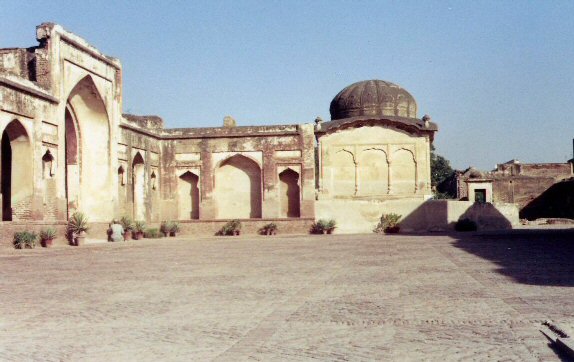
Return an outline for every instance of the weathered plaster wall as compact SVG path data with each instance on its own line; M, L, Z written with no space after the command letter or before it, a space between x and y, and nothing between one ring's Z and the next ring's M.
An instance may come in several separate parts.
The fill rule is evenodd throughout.
M119 210L116 215L127 215L135 219L159 222L161 218L160 198L161 186L159 180L162 176L161 171L160 139L147 130L129 122L123 122L121 129L121 133L118 145L118 168L116 172L118 183Z
M165 219L178 219L189 203L190 193L182 188L190 188L189 184L180 181L182 176L189 173L198 178L199 208L198 213L201 220L256 217L276 218L281 216L281 190L279 186L279 173L288 167L298 173L300 178L299 213L300 217L314 217L314 182L313 126L309 125L294 126L237 127L229 128L205 129L204 133L196 129L184 130L167 130L162 135L162 214Z
M320 160L320 189L321 197L376 197L383 198L396 195L415 196L423 197L430 194L430 145L428 137L414 135L395 129L379 126L346 129L322 136L319 140Z
M17 53L28 60L26 75L21 66L14 66L13 70L0 69L0 126L5 127L10 121L17 120L25 126L31 142L31 157L22 162L33 178L33 191L30 204L30 212L23 212L28 206L19 205L14 214L21 218L38 220L65 219L67 212L77 210L86 212L95 221L105 221L111 219L118 207L116 180L112 175L117 163L116 150L121 100L121 68L118 61L104 56L82 39L54 24L43 24L37 28L37 38L41 43L41 47L26 49L27 53ZM66 170L66 109L74 120L78 153L76 163L70 168L76 168L75 172L67 173L78 179L77 184L70 188L75 199L67 199ZM45 163L41 160L48 150L53 158L50 172L45 172ZM2 58L4 66L10 54L4 52ZM23 60L14 63L23 64Z
M382 214L387 213L396 213L403 216L400 223L401 231L410 232L442 231L453 230L455 222L462 218L468 218L478 223L479 230L508 229L514 225L518 225L518 210L514 204L480 204L467 201L462 201L401 199L393 200L354 200L334 199L316 201L316 219L335 219L337 223L336 233L367 233L372 231L379 221Z

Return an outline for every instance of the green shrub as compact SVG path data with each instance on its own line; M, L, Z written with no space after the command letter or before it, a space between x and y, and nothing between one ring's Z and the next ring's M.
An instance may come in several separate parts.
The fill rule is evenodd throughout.
M128 216L123 216L120 220L120 224L121 224L125 232L128 232L134 230L134 222L132 218Z
M40 240L52 240L56 238L56 230L53 228L48 228L46 229L42 229L39 234L40 238Z
M135 233L141 232L145 232L146 230L146 223L143 221L135 221L133 231L137 232Z
M171 227L171 221L167 221L163 220L160 226L160 231L166 235L167 235L170 233Z
M278 228L276 223L268 223L261 228L259 229L259 233L264 235L269 234L274 234L276 233Z
M86 215L81 212L75 212L70 218L67 227L68 233L80 234L79 233L88 231L89 227L88 226L88 219Z
M147 238L160 238L163 236L158 228L149 228L144 231L144 237Z
M394 213L390 213L388 214L382 214L382 215L379 222L375 228L374 227L373 232L378 233L383 233L390 229L391 229L395 228L399 226L399 222L402 216L398 214Z
M13 244L16 249L33 248L35 248L36 243L37 239L37 235L33 232L25 231L21 231L23 232L16 232L14 235Z
M180 224L178 222L174 221L169 224L169 232L172 233L176 233L180 231Z
M476 231L478 227L477 226L476 222L467 218L465 218L458 220L455 224L455 230L463 232Z
M336 221L333 219L327 220L323 219L319 219L319 220L312 224L310 232L313 234L322 234L325 232L332 232L336 227Z
M216 234L217 235L237 235L239 234L242 227L241 221L237 219L235 219L226 223Z

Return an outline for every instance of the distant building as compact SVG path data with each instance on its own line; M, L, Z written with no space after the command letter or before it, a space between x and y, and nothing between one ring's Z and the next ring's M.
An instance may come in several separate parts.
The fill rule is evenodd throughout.
M493 171L485 172L471 167L463 171L459 171L450 179L438 186L440 190L455 195L457 199L475 201L506 203L515 203L519 207L520 217L527 218L548 217L557 215L546 215L528 212L530 205L554 185L569 180L574 177L573 168L573 163L522 163L517 160L513 160L497 165Z

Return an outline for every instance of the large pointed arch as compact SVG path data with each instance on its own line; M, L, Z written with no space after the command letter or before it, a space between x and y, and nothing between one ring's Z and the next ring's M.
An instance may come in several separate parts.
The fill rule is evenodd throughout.
M87 75L76 84L70 93L67 100L66 115L66 186L68 202L68 214L78 209L89 215L92 221L107 221L113 217L114 210L112 203L114 192L111 187L113 174L111 166L111 152L110 122L104 100L94 82L92 76Z
M222 161L215 170L214 194L217 207L217 218L221 219L238 218L261 218L262 214L262 196L261 169L257 162L240 154L237 154Z
M1 133L0 165L0 191L2 194L2 220L7 221L28 219L31 215L33 188L33 153L31 144L31 140L23 124L16 120L12 120Z

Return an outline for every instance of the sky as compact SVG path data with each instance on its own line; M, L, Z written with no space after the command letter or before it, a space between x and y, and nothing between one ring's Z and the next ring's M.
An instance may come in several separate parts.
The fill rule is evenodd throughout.
M485 170L512 159L528 162L564 162L573 157L574 118L574 1L270 1L71 1L0 1L0 47L26 47L36 45L35 26L45 22L55 22L86 40L105 54L119 58L123 67L124 113L161 115L167 127L210 127L222 125L224 116L232 115L240 125L289 124L310 123L318 116L329 121L329 102L344 87L360 80L379 79L396 83L410 92L417 100L419 117L429 114L439 127L434 143L438 153L450 160L453 167L460 169L472 166Z

